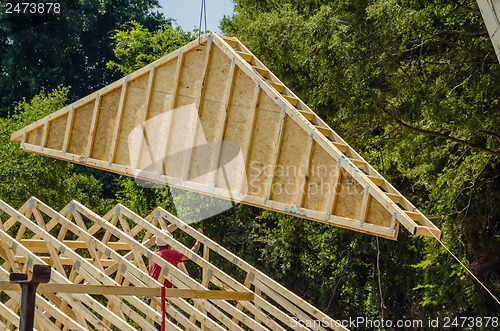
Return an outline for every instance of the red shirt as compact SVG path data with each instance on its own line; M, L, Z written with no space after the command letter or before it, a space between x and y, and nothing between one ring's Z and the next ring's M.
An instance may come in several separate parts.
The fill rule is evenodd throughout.
M184 256L183 254L177 251L170 249L165 248L167 247L159 247L154 253L158 255L174 266L176 267L182 260ZM161 269L161 267L151 260L149 260L149 275L154 279L158 280ZM173 284L166 279L163 285L168 288L172 288Z

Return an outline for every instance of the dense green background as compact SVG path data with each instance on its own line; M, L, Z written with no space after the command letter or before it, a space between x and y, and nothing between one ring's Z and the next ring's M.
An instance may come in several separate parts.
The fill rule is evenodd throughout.
M237 0L234 15L223 20L222 29L226 34L237 37L287 85L398 189L443 230L443 241L496 295L500 295L500 69L475 0L403 1ZM118 201L145 215L158 204L176 212L168 189L149 189L138 186L134 180L19 151L18 143L9 141L9 134L122 75L127 74L189 41L197 34L171 29L167 20L154 12L156 1L136 1L129 7L125 1L72 1L71 20L67 13L56 17L32 18L0 15L0 172L0 198L18 207L32 194L58 209L73 197L102 214ZM382 306L377 271L377 239L373 237L243 205L239 205L200 224L208 235L335 318L362 316L394 319L424 319L447 316L499 316L500 308L491 298L434 239L409 236L403 227L397 242L379 239ZM199 199L201 208L215 202L186 193L185 199Z

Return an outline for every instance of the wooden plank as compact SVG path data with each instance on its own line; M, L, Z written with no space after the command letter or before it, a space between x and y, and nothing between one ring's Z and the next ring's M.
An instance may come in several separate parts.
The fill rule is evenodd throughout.
M237 51L237 54L242 57L245 61L250 62L252 61L253 57L253 55L252 54L243 52Z
M42 136L41 146L40 150L43 151L47 139L48 129L48 120L47 118L43 127L43 131Z
M206 85L207 75L212 52L212 38L208 37L206 53L204 64L203 74L202 81L200 85L200 90L198 94L198 98L196 100L196 109L197 111L194 115L192 126L192 133L188 147L186 159L186 164L183 179L185 183L188 179L193 155L193 150L195 146L196 141L198 132L197 128L202 109L203 103L204 94Z
M87 144L85 157L85 161L86 163L89 157L90 157L92 152L97 122L97 119L99 115L100 103L101 105L102 97L99 93L97 93L95 101L91 124L87 141Z
M209 185L209 192L213 192L213 188L215 187L215 182L217 177L217 173L220 165L220 161L222 146L222 141L224 134L228 117L228 111L232 94L235 77L235 59L233 56L227 82L224 100L224 109L218 129L216 140L216 146L215 151L213 154L213 166L210 178Z
M78 293L98 295L142 296L157 297L161 297L161 287L152 288L133 286L119 286L97 285L67 284L41 283L37 289L37 293ZM227 291L215 290L201 290L185 289L165 288L166 297L187 298L221 299L239 301L252 301L254 298L254 292L248 292ZM5 291L21 291L20 285L16 283L12 283L8 281L0 281L0 290Z
M370 200L369 185L367 185L364 190L363 198L360 213L360 227L362 228L364 225L364 223L366 220L367 213Z
M327 321L332 325L334 325L335 321L314 307L304 300L288 290L286 288L258 270L226 249L205 236L201 234L178 218L159 207L146 218L148 220L158 213L184 232L195 239L200 241L205 247L208 247L222 257L239 268L246 272L253 272L255 279L260 281L267 285L268 287L276 290L283 296L298 307L317 319ZM255 304L262 306L269 311L276 309L271 305L259 296L255 296ZM347 330L341 327L340 328L336 328L336 330Z
M243 167L241 175L242 177L241 182L238 189L238 194L241 194L244 188L244 184L246 181L246 172L248 168L248 158L249 152L252 146L252 140L255 126L257 109L259 104L259 98L261 89L260 88L260 82L257 82L252 102L249 121L249 127L245 141L242 154L243 160Z
M301 168L302 172L300 176L300 181L299 188L297 196L297 208L300 209L303 201L304 200L305 188L307 182L307 178L309 174L309 170L311 162L312 157L312 153L311 153L314 142L312 133L308 139L306 147L306 152L304 158L303 167Z
M337 162L336 176L335 176L330 197L329 204L328 203L327 218L329 219L331 218L335 209L336 204L338 197L338 186L340 182L340 179L343 174L343 172L341 166L341 160L340 158Z
M371 176L367 176L375 185L380 186L384 183L385 179L381 177Z
M68 147L68 144L70 139L73 122L73 113L74 111L72 107L68 115L67 124L65 132L63 144L63 149L62 147L63 154L65 154Z
M274 151L272 165L271 169L272 169L270 177L267 184L268 184L266 188L266 193L263 202L264 206L271 197L272 191L272 187L274 182L276 166L278 161L281 144L284 130L286 116L286 107L283 102L281 105L282 112L281 113L280 120L277 133L275 139L274 147Z
M168 148L171 134L175 106L176 106L178 95L178 90L181 77L182 69L182 65L184 57L183 52L179 52L177 59L176 70L174 78L174 82L171 102L168 109L169 113L167 120L167 128L165 134L165 139L164 143L162 147L162 154L159 160L157 175L158 178L163 174L164 166L164 162Z
M397 203L401 203L403 202L403 198L400 194L394 193L386 193L386 196L390 198L393 202Z
M121 125L122 116L124 107L125 107L125 103L127 92L128 81L130 80L130 76L127 76L122 86L119 104L117 113L115 121L114 128L113 137L111 143L111 147L109 157L109 166L113 163L117 147L117 143L119 132Z
M140 137L138 143L137 153L133 163L133 168L135 172L141 155L142 143L145 138L145 132L144 132L146 120L148 115L149 106L151 101L155 74L155 67L156 66L152 65L149 74L144 105L141 122Z

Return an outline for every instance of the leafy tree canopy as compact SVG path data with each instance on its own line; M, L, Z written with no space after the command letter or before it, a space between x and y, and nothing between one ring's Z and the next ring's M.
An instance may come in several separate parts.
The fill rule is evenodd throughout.
M274 0L262 1L236 0L236 13L222 22L223 31L239 38L281 79L317 112L373 165L442 229L445 242L497 296L499 292L500 210L499 152L500 70L475 1L371 1ZM403 228L397 243L342 229L243 205L239 206L202 222L205 232L214 239L335 318L345 318L362 315L374 318L423 318L442 316L497 316L499 307L432 238L410 237ZM101 213L118 200L144 215L158 205L175 210L168 189L146 189L129 178L112 178L113 186L95 178L90 171L59 161L21 152L17 143L7 141L11 132L63 106L67 101L68 89L59 88L49 93L43 92L29 101L21 102L15 112L20 114L0 121L0 196L17 206L32 194L57 207L75 197ZM116 57L101 57L99 64L127 74L167 53L194 37L187 33L164 26L156 30L135 17L136 22L113 34ZM377 247L380 247L380 261L377 265ZM200 199L201 206L212 202ZM185 199L198 199L187 194Z
M500 240L499 173L500 157L500 68L475 0L461 1L368 1L274 0L262 1L236 0L235 14L222 20L223 32L237 37L279 77L401 191L443 229L445 242L468 263L489 288L499 293L500 273L495 264L499 262ZM405 309L412 308L412 314L436 315L445 307L452 307L448 313L489 311L498 313L498 308L488 295L460 268L437 250L434 240L402 238L401 242L409 252L400 256L399 264L412 263L409 254L421 254L422 262L414 265L418 272L397 283L406 288L394 302L406 302ZM385 302L391 313L402 316L403 312ZM352 285L347 272L340 286ZM386 268L392 264L382 255L382 263ZM368 305L370 295L358 293ZM391 292L396 284L391 281Z
M119 77L116 73L106 70L106 62L113 59L113 42L110 38L116 29L121 29L132 20L139 22L148 28L155 29L168 22L161 14L155 11L159 5L157 0L103 0L99 1L85 0L60 0L60 13L53 12L47 13L6 13L4 7L0 12L0 117L5 117L9 110L13 111L17 103L22 101L24 97L30 99L43 88L50 90L59 86L72 86L71 91L68 95L71 101L81 98L97 88L107 85Z

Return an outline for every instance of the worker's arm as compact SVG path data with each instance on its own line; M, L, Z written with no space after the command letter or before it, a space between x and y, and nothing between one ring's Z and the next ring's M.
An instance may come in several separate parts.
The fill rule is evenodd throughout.
M197 254L200 248L201 244L199 240L198 239L194 245L191 250L196 254ZM182 262L183 261L189 260L189 257L185 256L182 258ZM203 234L203 231L200 227L197 231Z

